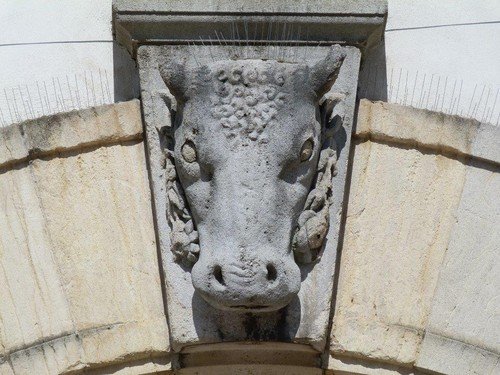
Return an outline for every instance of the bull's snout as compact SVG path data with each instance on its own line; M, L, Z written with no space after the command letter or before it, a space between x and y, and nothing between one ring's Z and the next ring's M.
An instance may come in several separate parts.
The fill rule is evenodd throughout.
M210 259L206 260L202 257L194 266L192 272L193 285L203 298L213 306L220 309L231 310L263 312L277 310L287 305L298 292L300 287L300 272L298 267L290 256L283 259L260 259L255 257L234 259Z

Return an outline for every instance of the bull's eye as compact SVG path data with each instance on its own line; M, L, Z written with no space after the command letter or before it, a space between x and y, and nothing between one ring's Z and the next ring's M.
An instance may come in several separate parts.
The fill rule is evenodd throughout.
M313 151L314 144L312 140L311 139L307 139L302 146L300 153L300 161L303 162L304 162L310 159L312 155Z
M186 162L191 163L195 162L197 159L197 155L195 146L193 142L189 140L187 140L183 145L181 149L181 153L183 158Z

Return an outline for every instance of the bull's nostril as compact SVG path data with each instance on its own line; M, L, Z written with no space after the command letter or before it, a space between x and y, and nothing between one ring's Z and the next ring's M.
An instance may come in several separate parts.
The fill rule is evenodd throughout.
M221 266L217 265L216 265L213 270L213 274L215 278L220 284L224 286L226 285L223 277L222 270Z
M277 271L274 265L270 264L269 264L266 266L267 270L267 278L269 281L273 281L276 280L277 276Z

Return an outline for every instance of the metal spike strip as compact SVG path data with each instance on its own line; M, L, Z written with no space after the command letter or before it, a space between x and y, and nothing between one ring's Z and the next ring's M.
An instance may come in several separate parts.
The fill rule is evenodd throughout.
M112 103L113 99L110 88L108 70L99 69L95 72L85 71L79 74L74 73L71 79L69 74L59 77L52 77L44 81L35 81L30 84L22 84L9 88L5 87L0 89L2 93L0 97L0 128L14 123L57 113L99 105Z

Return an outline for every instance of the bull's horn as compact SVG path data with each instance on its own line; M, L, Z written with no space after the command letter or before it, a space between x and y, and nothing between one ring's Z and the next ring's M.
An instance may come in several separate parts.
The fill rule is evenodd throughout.
M311 69L310 80L312 88L320 99L324 94L328 92L335 82L338 76L340 69L345 58L346 54L340 45L333 45L325 58L316 63Z
M160 74L167 87L176 98L182 100L186 100L187 83L186 76L185 65L175 61L169 59L164 62L159 64L159 68Z

